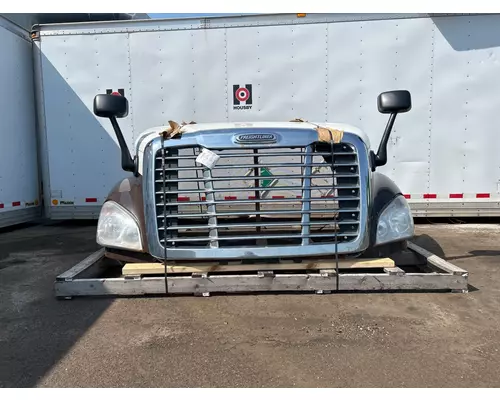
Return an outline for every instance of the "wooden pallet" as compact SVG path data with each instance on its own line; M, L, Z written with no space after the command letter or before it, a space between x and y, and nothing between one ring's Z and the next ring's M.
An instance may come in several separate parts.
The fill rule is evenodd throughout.
M301 265L300 269L290 268L293 264L284 264L284 268L277 264L260 264L241 270L242 266L227 265L210 270L187 265L173 266L167 270L168 277L165 284L162 264L147 265L141 264L126 269L126 274L119 277L104 277L105 267L103 266L104 250L100 250L87 258L56 278L55 289L57 298L71 298L75 296L129 296L155 294L169 294L190 294L207 296L214 293L297 292L328 293L338 291L449 291L466 293L468 289L468 272L448 262L412 243L408 243L408 251L398 255L391 262L387 259L371 260L360 260L344 263L337 276L334 262L323 261ZM150 273L159 274L149 276Z

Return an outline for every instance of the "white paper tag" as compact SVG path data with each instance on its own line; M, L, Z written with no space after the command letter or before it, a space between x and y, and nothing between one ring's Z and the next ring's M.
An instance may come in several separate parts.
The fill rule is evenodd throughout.
M216 164L220 158L220 156L213 152L205 148L204 148L201 153L197 156L196 161L197 162L206 166L207 168L212 169Z

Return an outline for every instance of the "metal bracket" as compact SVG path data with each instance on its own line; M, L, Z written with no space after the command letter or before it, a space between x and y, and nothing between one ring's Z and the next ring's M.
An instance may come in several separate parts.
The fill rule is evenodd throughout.
M332 277L337 275L335 270L331 269L327 269L329 270L320 270L320 276L323 277Z
M40 32L36 30L33 30L30 34L31 39L34 41L39 41L40 39Z
M195 272L193 273L192 273L191 277L194 278L204 278L204 279L208 278L208 273L205 273Z
M128 280L139 280L141 279L141 275L127 275L123 277L125 278L123 279Z
M464 294L469 292L468 289L451 289L451 293L460 293Z
M405 274L405 271L398 267L394 267L390 268L384 268L384 272L388 273L390 275L396 275L401 276Z
M274 271L258 271L257 274L259 278L270 277L274 277L275 275Z
M210 297L210 292L195 292L194 295L196 297Z

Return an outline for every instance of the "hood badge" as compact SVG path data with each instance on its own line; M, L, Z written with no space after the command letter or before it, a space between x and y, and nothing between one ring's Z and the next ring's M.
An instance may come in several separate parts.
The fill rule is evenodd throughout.
M271 133L252 133L250 134L238 134L234 136L234 141L239 144L272 144L278 142L278 135Z

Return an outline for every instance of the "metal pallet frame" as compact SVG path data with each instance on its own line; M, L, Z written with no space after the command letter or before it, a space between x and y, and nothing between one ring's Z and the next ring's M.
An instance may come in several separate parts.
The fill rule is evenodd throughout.
M277 271L256 271L250 274L220 274L214 273L177 276L168 276L168 294L192 294L207 297L212 293L289 292L301 291L321 294L335 292L338 278L339 291L448 291L466 293L468 289L468 272L448 262L409 241L407 251L393 258L399 267L385 268L383 273L354 272L356 270L340 270L338 277L334 270L322 270L315 272L281 273ZM103 267L101 262L105 253L102 248L56 278L55 285L55 297L68 299L77 296L115 296L158 295L165 294L165 281L163 276L132 276L113 278L105 278L99 277ZM419 266L421 272L406 273L400 266Z

